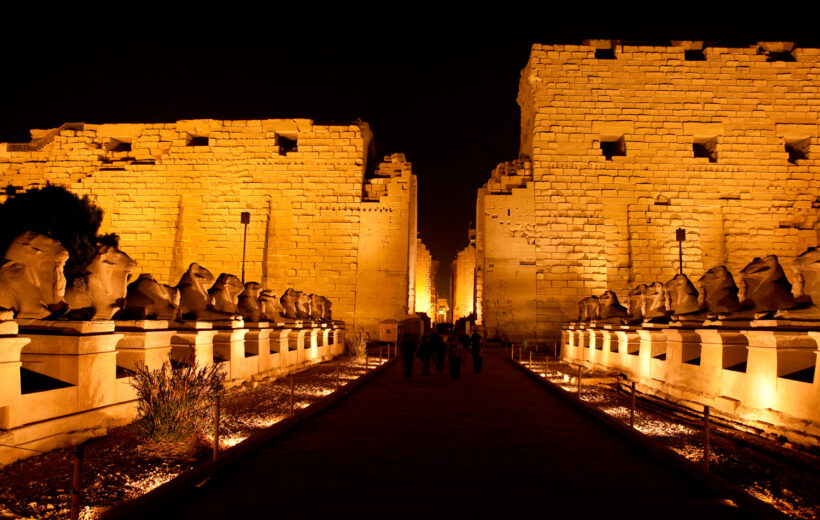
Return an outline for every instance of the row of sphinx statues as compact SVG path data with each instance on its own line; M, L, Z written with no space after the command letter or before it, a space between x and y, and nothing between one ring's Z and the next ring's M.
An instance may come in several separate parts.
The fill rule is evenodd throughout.
M63 270L69 254L59 241L29 230L13 240L0 263L0 321L16 318L89 320L133 320L152 319L185 321L246 320L252 322L291 322L297 320L332 321L331 301L322 296L289 289L280 297L273 291L256 282L243 283L235 275L223 273L216 277L205 268L195 263L191 264L176 286L161 284L150 274L144 273L129 284L138 264L126 254L112 246L99 246L95 256L79 276L67 282Z
M672 320L742 320L761 319L820 320L820 249L811 247L795 259L792 265L794 286L789 281L775 254L755 259L739 272L739 285L725 266L717 266L710 269L697 280L697 289L685 274L678 274L665 283L640 284L628 292L626 306L621 305L615 293L609 290L598 296L586 297L578 302L578 321L591 321L628 324L647 322L663 323Z

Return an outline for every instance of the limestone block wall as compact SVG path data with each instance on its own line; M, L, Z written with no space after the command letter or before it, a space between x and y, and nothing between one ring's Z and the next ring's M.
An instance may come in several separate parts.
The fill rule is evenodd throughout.
M433 277L433 262L431 254L421 239L417 239L415 287L415 313L424 313L433 320L435 307L433 298L435 281Z
M536 278L535 217L531 162L523 160L500 163L493 172L489 181L478 191L476 215L476 240L475 283L477 324L485 326L488 337L495 337L515 341L534 338L536 311L535 296Z
M475 275L476 253L473 236L470 245L459 251L454 262L454 268L451 272L451 276L453 280L453 288L452 292L453 304L453 308L452 317L454 322L461 318L471 315L474 311L475 289Z
M820 110L820 49L794 48L787 42L763 43L746 48L704 47L697 42L681 42L667 46L631 46L608 40L579 45L533 45L527 67L522 71L518 101L521 108L521 156L532 159L535 230L537 314L539 334L557 334L561 321L574 316L577 299L609 289L620 293L639 282L668 281L678 270L675 228L685 227L684 272L695 278L714 265L723 264L736 273L754 257L777 253L785 267L808 246L817 246L820 173L818 166L818 114Z
M332 299L334 316L349 323L377 323L379 319L404 317L412 295L407 281L415 247L415 179L407 162L406 170L365 179L366 163L373 136L366 123L321 125L306 119L281 120L187 120L164 124L101 124L68 123L52 130L33 130L31 143L0 143L0 178L3 184L24 189L51 183L63 185L77 194L87 195L106 212L102 232L117 232L121 238L120 247L138 262L140 271L153 273L160 282L175 284L191 262L197 262L215 272L242 273L243 226L240 222L241 211L252 214L247 230L245 277L282 292L290 286ZM380 286L387 299L400 302L379 308L359 303L374 279L363 275L363 269L381 262L405 282ZM387 240L403 251L400 261L374 258L389 251L383 247Z

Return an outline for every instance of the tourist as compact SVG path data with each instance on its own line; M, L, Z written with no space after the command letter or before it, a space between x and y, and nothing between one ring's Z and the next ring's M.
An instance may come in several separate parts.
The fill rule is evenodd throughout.
M412 367L414 358L416 353L417 343L416 339L412 335L405 333L401 345L403 361L404 364L405 378L409 378L412 374Z
M418 356L421 360L422 364L422 375L429 376L430 361L433 356L434 347L431 335L427 332L422 339L418 351Z
M439 373L442 373L444 369L444 364L447 348L444 340L437 330L434 330L432 334L431 339L433 353L436 359L436 367Z
M478 373L482 370L484 351L484 339L478 331L476 330L471 337L471 350L473 362L474 373Z
M455 334L452 334L449 339L447 346L448 348L450 376L452 378L459 378L460 374L463 355L463 348L462 344L456 336Z

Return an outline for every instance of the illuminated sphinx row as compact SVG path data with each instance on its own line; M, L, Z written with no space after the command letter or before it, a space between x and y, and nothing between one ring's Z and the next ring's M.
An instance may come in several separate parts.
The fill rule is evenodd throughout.
M726 267L718 266L709 270L698 279L697 289L685 274L678 274L665 283L640 284L628 293L625 307L620 304L614 291L606 291L600 296L591 296L578 301L578 321L604 321L628 324L647 322L665 322L669 320L743 320L767 318L801 320L820 320L820 249L810 248L794 260L792 267L795 283L792 287L775 255L756 258L740 272L740 283L736 284L732 275Z
M67 284L63 269L69 256L67 250L57 241L38 233L30 231L15 237L0 262L0 321L14 318L94 320L122 319L205 320L247 320L252 322L298 320L332 321L331 302L322 296L289 289L280 298L272 291L255 282L242 283L236 276L222 272L217 279L205 268L193 262L175 287L158 283L151 274L141 274L134 283L128 284L138 265L126 254L112 246L99 246L96 254L80 275Z

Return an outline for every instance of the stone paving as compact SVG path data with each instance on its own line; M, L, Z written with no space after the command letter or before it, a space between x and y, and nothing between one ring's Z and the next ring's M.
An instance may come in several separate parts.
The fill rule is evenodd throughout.
M553 395L510 365L499 350L488 349L483 373L473 374L469 356L458 381L436 372L421 377L418 362L413 377L405 379L400 361L341 403L308 420L259 451L242 459L162 509L162 515L179 518L330 518L334 517L437 518L603 517L728 519L749 517L700 484L668 468Z

